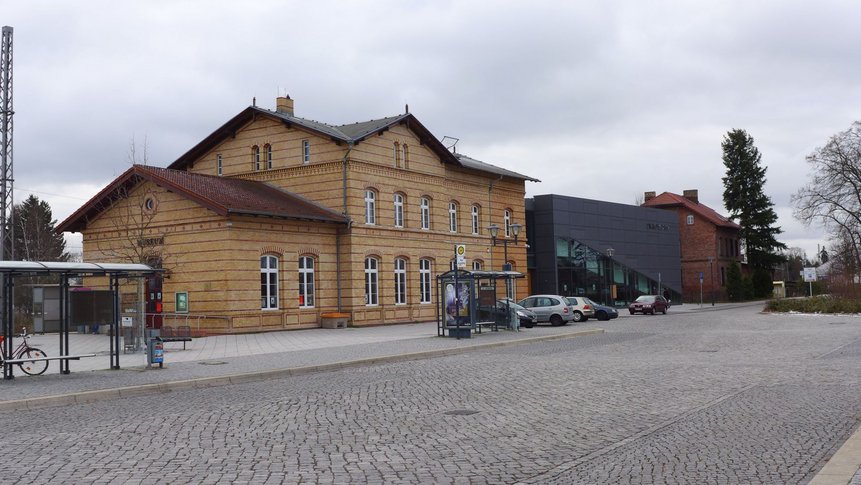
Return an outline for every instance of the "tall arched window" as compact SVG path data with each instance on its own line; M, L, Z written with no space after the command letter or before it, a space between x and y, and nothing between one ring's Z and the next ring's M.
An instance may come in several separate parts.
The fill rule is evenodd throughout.
M457 203L453 201L449 205L449 212L450 232L457 232Z
M506 237L511 237L511 211L507 209L504 212L504 233Z
M260 150L259 146L256 145L252 147L252 159L254 170L258 171L262 169L261 162L261 157Z
M266 169L272 169L273 165L273 154L272 147L270 144L266 144L264 147L266 155Z
M480 217L479 208L477 205L473 205L471 211L472 234L479 234L480 230Z
M400 147L398 142L394 142L393 147L393 155L395 167L400 167L401 165L401 156Z
M395 266L394 271L395 293L395 305L401 305L406 304L406 293L407 289L406 284L406 260L402 258L397 258L394 260Z
M373 257L367 257L365 260L365 300L366 306L377 306L379 301L378 286L378 260Z
M277 257L268 255L260 257L261 289L261 309L269 310L272 309L278 309L278 261Z
M314 298L315 292L315 263L313 258L308 256L301 256L299 259L299 307L304 308L312 308L315 304Z
M482 261L480 260L474 260L472 264L472 270L474 271L478 271L482 270Z
M365 224L375 225L376 217L376 205L375 207L376 194L374 190L368 189L365 192Z
M405 142L403 145L403 168L409 168L408 164L409 162L409 153L408 146Z
M421 229L426 230L430 230L430 201L427 197L422 197L420 202L421 220Z
M393 198L394 210L394 227L404 227L404 197L402 194L396 193Z
M420 259L419 264L420 290L420 303L426 304L431 302L431 261L428 259Z

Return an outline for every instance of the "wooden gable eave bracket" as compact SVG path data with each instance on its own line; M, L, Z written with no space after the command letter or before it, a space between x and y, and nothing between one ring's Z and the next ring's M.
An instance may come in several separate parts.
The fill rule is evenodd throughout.
M389 126L387 126L382 128L377 132L378 136L382 136L384 132L385 132L389 130Z
M286 128L291 129L293 128L293 123L290 121L286 120L282 120L282 123Z

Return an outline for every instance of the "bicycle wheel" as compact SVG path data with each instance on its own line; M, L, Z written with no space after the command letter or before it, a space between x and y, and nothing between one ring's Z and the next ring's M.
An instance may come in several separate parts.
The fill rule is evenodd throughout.
M48 361L44 360L36 360L38 361L24 362L18 364L23 372L29 375L42 375L47 369L48 365ZM19 358L23 359L28 358L40 358L47 357L45 353L39 349L35 348L29 348L21 354Z

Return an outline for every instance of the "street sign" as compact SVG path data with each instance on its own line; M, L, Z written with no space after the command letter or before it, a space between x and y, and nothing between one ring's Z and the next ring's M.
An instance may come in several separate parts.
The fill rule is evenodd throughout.
M457 268L461 269L466 267L465 245L459 244L455 246L456 260L456 264Z
M803 278L804 282L812 282L817 280L816 269L815 267L805 267L803 270Z
M703 283L704 275L704 273L703 272L699 272L699 279L700 283Z

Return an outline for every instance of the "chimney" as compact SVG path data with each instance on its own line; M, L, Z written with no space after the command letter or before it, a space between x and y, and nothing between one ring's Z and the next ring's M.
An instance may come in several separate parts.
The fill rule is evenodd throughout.
M648 202L650 200L655 198L656 196L656 192L654 191L646 191L644 195L644 202Z
M683 193L683 197L689 200L694 203L698 204L698 190L696 189L692 189L690 190L684 190Z
M287 94L285 97L276 97L276 111L282 113L286 114L290 116L294 116L294 101Z

